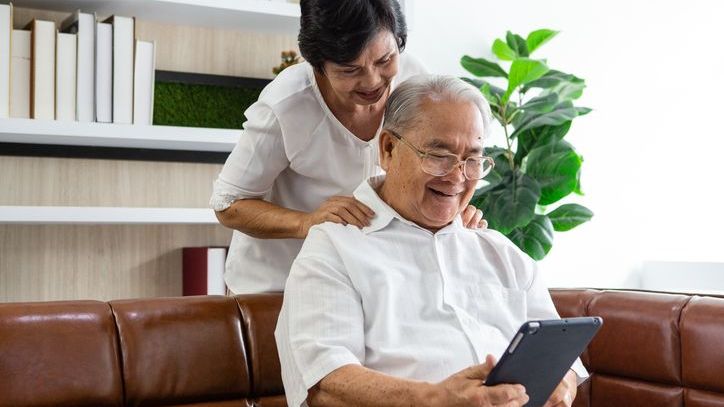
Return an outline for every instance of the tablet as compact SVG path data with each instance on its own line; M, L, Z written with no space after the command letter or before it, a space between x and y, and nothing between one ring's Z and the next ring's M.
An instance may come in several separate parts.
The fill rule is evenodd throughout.
M523 324L496 365L486 379L485 385L490 386L506 383L524 385L530 400L525 406L534 407L543 406L572 365L584 350L602 325L604 320L600 317L579 317L566 319L530 321Z

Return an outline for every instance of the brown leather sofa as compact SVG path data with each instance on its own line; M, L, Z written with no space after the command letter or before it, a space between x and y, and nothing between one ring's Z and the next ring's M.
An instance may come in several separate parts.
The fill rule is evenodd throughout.
M285 406L273 333L282 298L279 293L231 298L218 296L127 300L106 302L84 301L0 304L0 406ZM582 357L592 374L592 378L580 387L575 406L659 406L724 407L724 299L683 295L614 291L580 290L551 290L561 316L600 315L605 319L604 326Z

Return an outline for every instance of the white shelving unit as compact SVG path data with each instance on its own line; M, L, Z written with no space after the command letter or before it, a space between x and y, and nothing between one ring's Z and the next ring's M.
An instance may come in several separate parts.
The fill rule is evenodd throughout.
M26 0L12 0L14 7L67 12L78 10L95 13L100 18L115 14L135 17L141 20L179 25L200 26L232 30L287 34L295 34L299 31L300 4L276 0ZM157 149L208 152L230 152L238 141L240 130L158 126L124 125L115 124L71 122L11 118L0 120L0 143L22 143L56 145ZM216 225L218 222L212 209L198 208L85 207L47 206L0 206L0 224L38 224L183 224Z
M145 20L166 23L201 26L249 31L289 33L296 34L299 28L300 9L298 4L275 0L112 0L13 0L14 6L29 8L71 12L79 9L97 13L100 17L114 14L132 16Z
M0 206L0 224L36 224L40 225L57 224L191 224L212 225L219 224L212 209L196 208L154 208L132 207L74 207L52 206Z
M240 130L163 126L129 125L99 123L65 122L58 120L12 119L0 119L0 142L84 146L138 148L219 152L230 152L238 140L240 134Z

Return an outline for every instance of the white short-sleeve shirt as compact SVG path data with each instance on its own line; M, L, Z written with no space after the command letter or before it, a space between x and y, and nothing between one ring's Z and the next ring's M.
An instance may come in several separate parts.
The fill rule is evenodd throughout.
M262 91L258 101L245 111L247 120L237 145L229 156L214 185L210 206L217 211L227 209L235 200L247 198L261 198L285 208L307 212L315 210L328 198L335 195L350 195L361 182L371 176L381 173L377 148L379 130L374 139L367 141L359 139L340 123L325 103L315 80L312 66L305 62L286 69ZM290 266L302 246L302 239L257 239L234 230L226 265L225 281L230 290L236 294L283 290ZM411 76L425 72L417 61L405 54L400 54L398 73L392 83L392 87Z
M459 215L452 223L434 234L402 217L378 197L373 187L382 182L384 175L363 183L353 194L377 213L369 226L362 229L330 223L313 227L292 267L284 295L284 302L275 332L288 406L305 405L308 389L334 370L347 364L357 364L395 377L438 382L467 367L484 362L488 353L499 359L521 324L529 320L560 318L534 261L496 230L465 229ZM587 377L586 371L579 360L572 366L579 377Z

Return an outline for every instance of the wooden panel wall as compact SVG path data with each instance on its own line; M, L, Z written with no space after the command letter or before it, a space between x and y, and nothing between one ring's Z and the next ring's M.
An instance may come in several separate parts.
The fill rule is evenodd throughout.
M155 225L0 225L0 301L34 301L72 299L108 299L181 295L181 248L188 246L229 245L231 231L221 226ZM0 205L121 206L148 207L207 207L212 183L221 168L221 164L206 164L108 160L22 157L3 156L0 150ZM272 78L271 68L279 64L281 50L296 49L296 36L256 33L162 24L137 20L137 38L157 41L157 69L175 71L264 78ZM60 22L70 14L16 8L14 26L21 29L33 18L48 19Z

